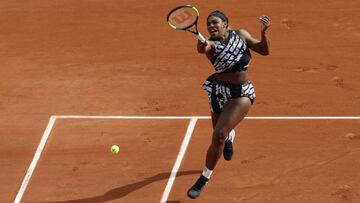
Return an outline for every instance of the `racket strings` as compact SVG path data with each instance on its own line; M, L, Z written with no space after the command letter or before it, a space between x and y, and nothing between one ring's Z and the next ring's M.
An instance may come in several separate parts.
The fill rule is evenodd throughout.
M184 7L186 8L180 8L174 11L169 15L168 20L169 24L176 28L177 29L185 29L190 27L196 23L198 18L197 12L193 9Z

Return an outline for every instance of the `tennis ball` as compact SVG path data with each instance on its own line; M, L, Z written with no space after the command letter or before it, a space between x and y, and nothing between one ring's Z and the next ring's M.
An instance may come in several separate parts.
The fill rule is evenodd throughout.
M118 154L120 149L119 150L119 146L115 145L112 145L114 146L111 146L111 153L116 154Z

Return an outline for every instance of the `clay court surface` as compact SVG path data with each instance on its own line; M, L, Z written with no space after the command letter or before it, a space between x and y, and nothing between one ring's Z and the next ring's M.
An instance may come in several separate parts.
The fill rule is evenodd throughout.
M0 140L0 202L11 203L21 194L21 202L67 203L128 202L160 202L166 192L172 172L180 154L185 138L189 138L187 148L165 201L170 203L189 202L294 203L360 203L360 107L360 62L360 1L341 1L328 0L310 1L258 1L242 2L234 0L218 1L179 1L107 0L72 1L66 0L47 1L43 0L17 1L2 0L0 4ZM164 20L169 10L180 4L194 4L200 11L199 30L206 35L205 19L211 10L221 10L228 14L232 28L246 28L254 37L259 37L259 15L266 14L272 18L272 24L268 34L271 41L271 55L264 57L254 54L250 69L250 78L255 85L257 98L248 116L256 119L246 119L236 128L235 155L231 162L221 160L201 197L195 201L187 198L186 191L198 177L204 165L204 160L212 131L210 120L203 116L209 116L207 97L201 86L204 79L214 71L207 59L196 52L196 38L191 34L170 29ZM19 191L40 143L47 132L48 139L24 192ZM258 120L263 117L294 116L299 119ZM112 144L120 145L120 153L116 155L109 153ZM55 115L104 116L100 117L50 117ZM304 116L327 116L321 120L302 119ZM159 118L148 116L188 117L179 119ZM145 116L137 119L107 116ZM351 119L336 119L336 116L346 116ZM53 125L46 131L53 120Z

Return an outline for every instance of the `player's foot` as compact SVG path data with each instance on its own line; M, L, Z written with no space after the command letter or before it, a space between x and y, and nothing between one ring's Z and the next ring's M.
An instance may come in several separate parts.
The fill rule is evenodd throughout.
M223 154L225 160L230 161L232 159L233 153L233 141L235 136L235 132L233 129L229 134L226 140L225 141L224 147Z
M202 175L200 177L192 187L188 190L187 194L189 198L194 199L195 199L200 196L200 194L203 189L207 183L209 179L208 179Z

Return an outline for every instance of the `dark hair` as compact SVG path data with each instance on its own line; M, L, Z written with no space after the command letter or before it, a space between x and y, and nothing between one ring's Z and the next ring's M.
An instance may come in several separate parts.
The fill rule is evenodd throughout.
M207 20L208 22L208 20L211 16L215 16L219 18L223 21L227 23L228 25L228 19L226 15L222 12L218 10L212 12L208 15Z

